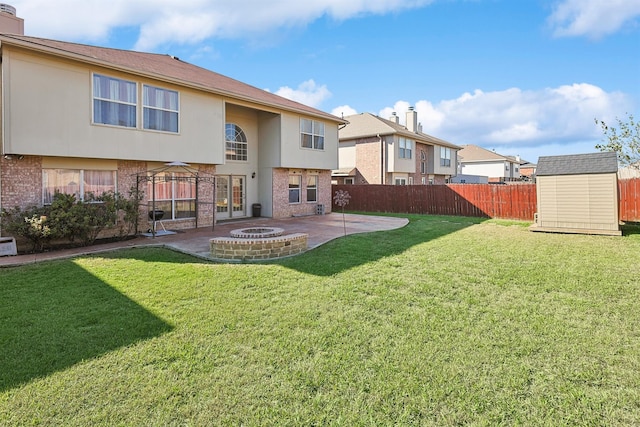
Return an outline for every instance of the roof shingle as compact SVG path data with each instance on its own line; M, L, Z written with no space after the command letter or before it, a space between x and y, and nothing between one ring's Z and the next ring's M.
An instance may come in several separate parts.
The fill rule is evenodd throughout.
M344 119L349 123L339 131L339 136L340 140L346 140L358 138L371 137L379 135L391 135L395 134L410 138L422 143L449 147L455 149L460 149L460 147L447 141L432 136L422 132L411 132L406 127L391 120L384 119L371 113L361 113L356 115L346 116Z
M190 64L170 55L139 52L94 46L12 34L0 34L0 41L4 44L11 44L38 51L121 70L145 75L156 79L190 87L222 95L230 96L268 106L276 107L291 111L301 112L341 123L345 121L333 115L255 87L212 71Z
M617 156L615 152L600 152L596 153L572 155L550 156L541 156L538 161L537 168L537 176L568 175L616 173L618 169Z

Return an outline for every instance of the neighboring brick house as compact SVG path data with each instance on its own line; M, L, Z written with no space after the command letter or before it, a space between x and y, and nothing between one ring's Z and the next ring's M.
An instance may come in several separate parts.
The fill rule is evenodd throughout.
M421 127L417 121L417 112L411 107L407 113L407 126L400 125L398 116L394 113L390 120L368 113L354 115L343 118L349 123L339 130L339 169L332 171L333 182L340 184L385 184L400 185L445 184L457 172L457 151L460 147L422 132Z
M521 181L520 166L523 162L519 156L505 156L475 145L463 145L461 150L458 152L460 165L460 174L474 176L483 176L488 177L488 182L502 182Z
M537 167L537 165L524 160L523 159L520 165L520 171L521 179L524 181L533 181L535 178Z
M318 204L324 205L325 213L331 210L331 170L338 167L338 127L346 121L329 114L185 62L171 56L106 48L24 36L22 21L10 7L0 12L1 105L0 208L25 207L49 203L55 191L71 193L82 199L88 191L114 190L126 194L131 187L141 187L145 192L143 215L148 221L146 209L155 206L165 210L164 225L175 229L210 226L217 220L253 215L252 205L260 203L262 217L283 217L316 213Z

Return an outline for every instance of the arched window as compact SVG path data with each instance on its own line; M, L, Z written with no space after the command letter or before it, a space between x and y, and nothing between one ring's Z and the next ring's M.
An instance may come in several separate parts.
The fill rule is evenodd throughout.
M247 161L247 150L248 145L246 136L244 132L237 124L227 123L225 127L226 151L225 150L227 160L232 160Z

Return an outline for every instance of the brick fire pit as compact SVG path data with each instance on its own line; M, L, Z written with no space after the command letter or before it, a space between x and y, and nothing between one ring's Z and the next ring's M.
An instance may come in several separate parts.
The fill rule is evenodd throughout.
M213 258L238 261L263 260L272 259L294 255L304 252L307 248L307 241L308 235L303 233L284 234L284 230L280 228L264 227L257 227L234 230L232 230L229 237L218 237L210 240L210 250Z

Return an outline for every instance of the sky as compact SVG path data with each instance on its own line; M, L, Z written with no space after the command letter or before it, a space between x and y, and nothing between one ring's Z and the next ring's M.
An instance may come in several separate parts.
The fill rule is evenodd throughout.
M605 138L595 119L614 125L618 119L627 121L629 113L640 119L640 0L179 0L8 0L25 22L25 35L117 48L170 54L191 63L339 116L368 112L387 118L395 111L403 124L407 107L415 107L424 132L458 145L475 144L505 155L516 155L535 163L539 156L596 152L595 146Z

